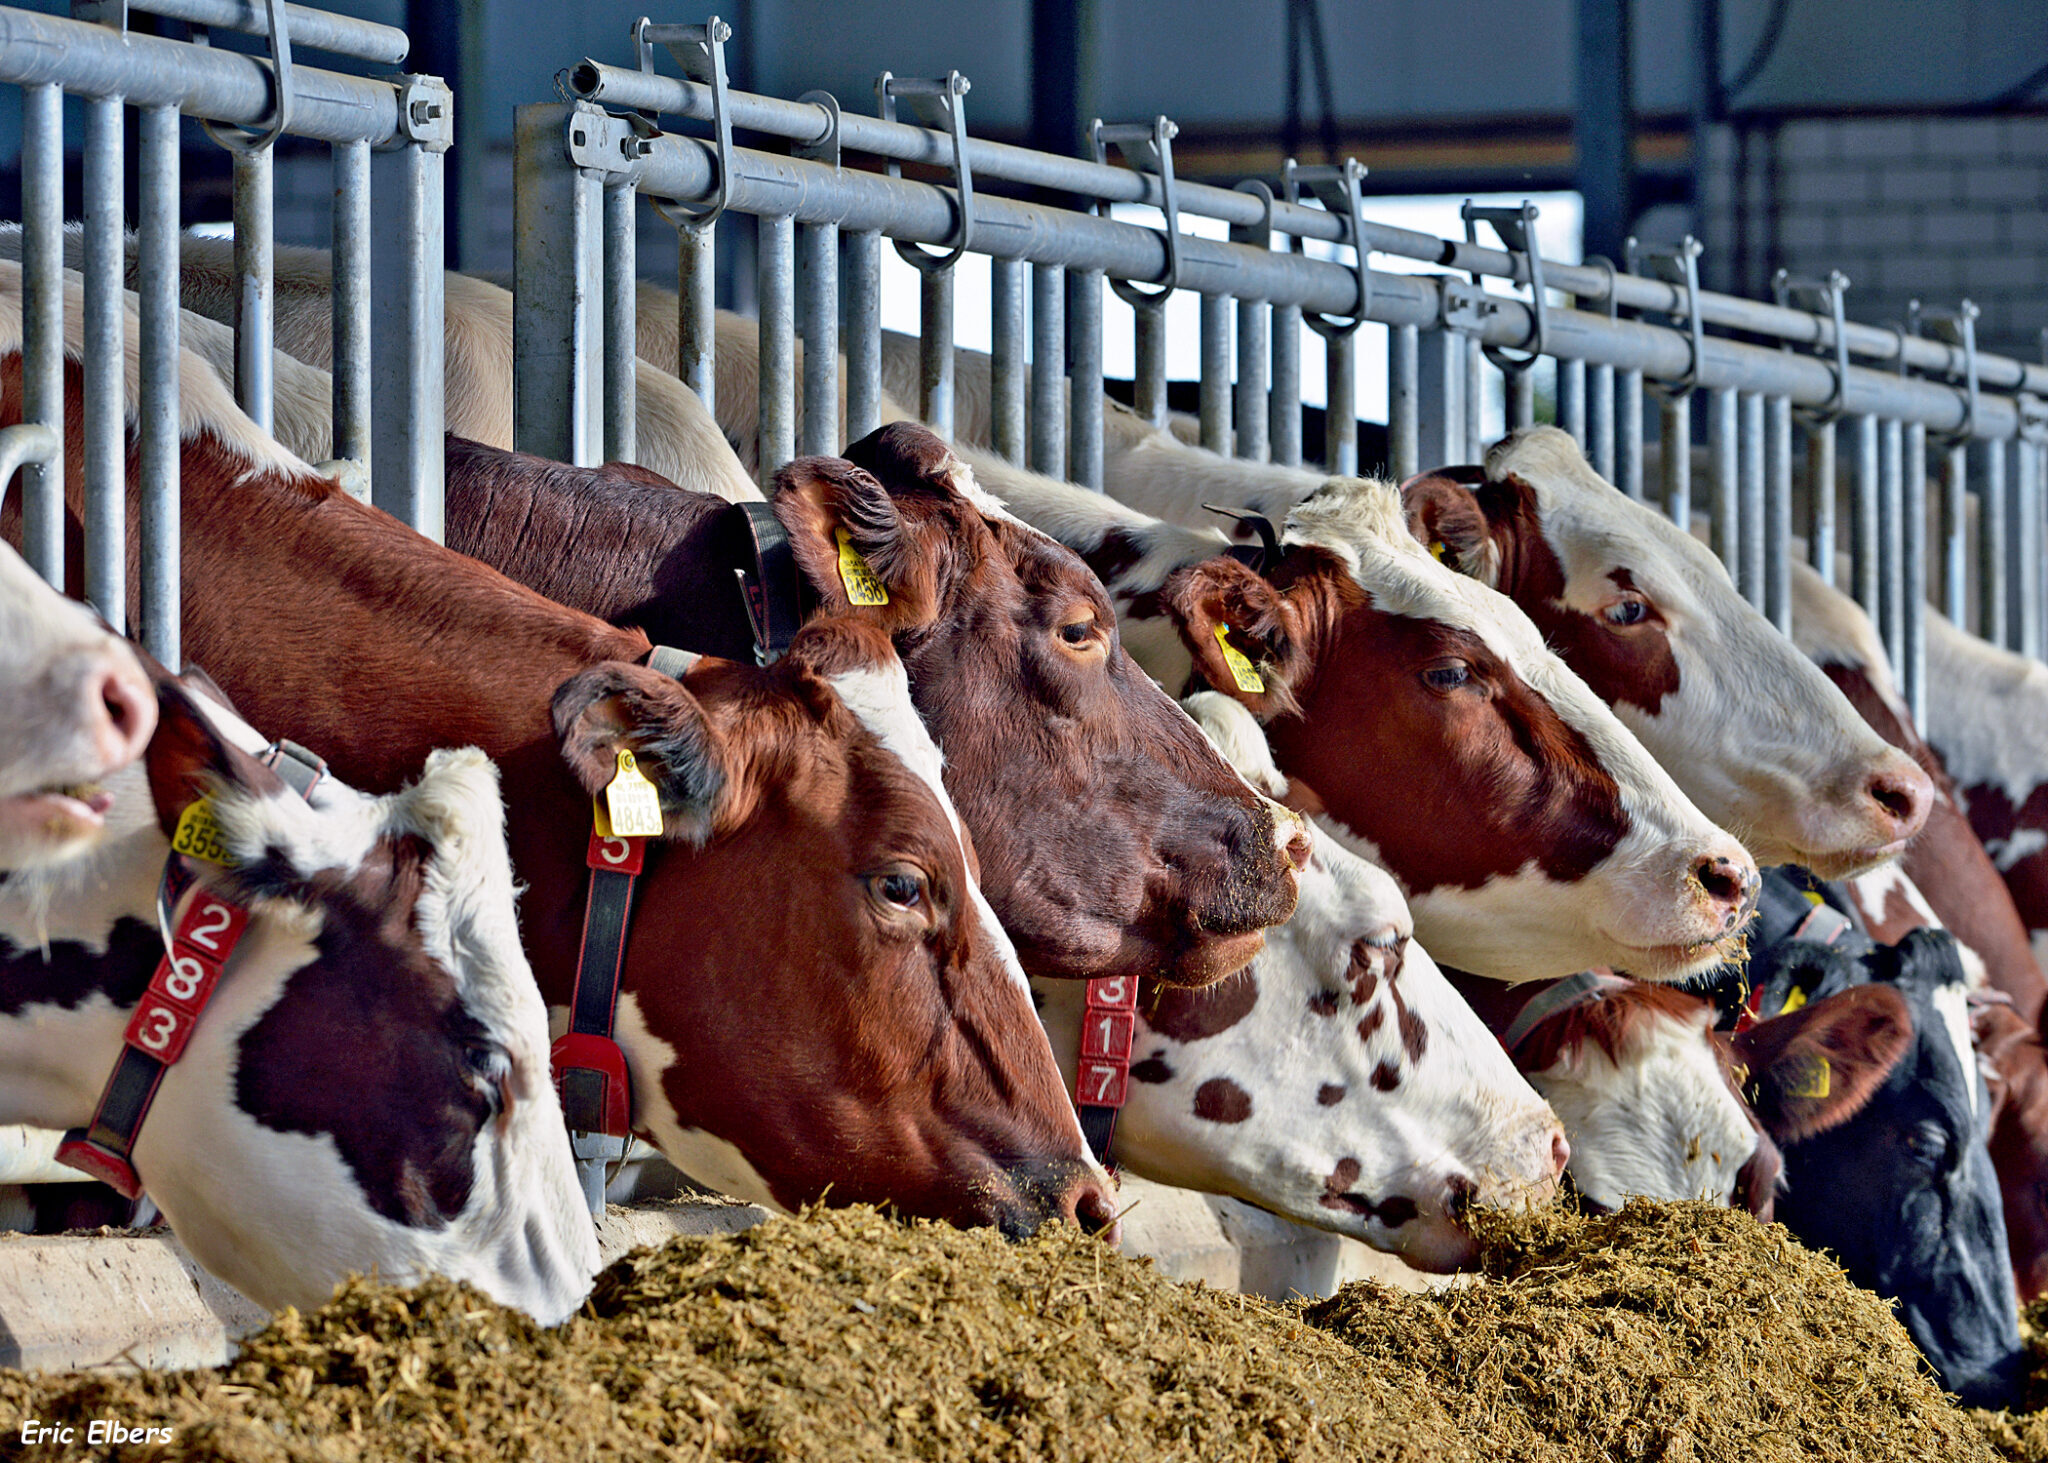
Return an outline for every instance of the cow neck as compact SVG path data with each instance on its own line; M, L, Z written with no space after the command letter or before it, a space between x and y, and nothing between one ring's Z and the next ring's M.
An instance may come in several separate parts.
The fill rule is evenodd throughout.
M123 1045L88 1126L67 1131L55 1155L61 1163L107 1184L131 1201L141 1198L143 1187L133 1163L134 1150L165 1074L181 1057L213 997L226 964L246 930L250 915L242 906L202 886L195 875L198 862L227 862L207 800L190 804L177 829L159 882L158 913L162 954L124 1032ZM325 763L293 742L274 742L262 757L300 797L307 797L325 773Z

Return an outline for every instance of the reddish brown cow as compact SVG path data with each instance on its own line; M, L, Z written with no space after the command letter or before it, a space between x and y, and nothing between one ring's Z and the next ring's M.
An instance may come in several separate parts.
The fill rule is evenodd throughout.
M1277 818L1122 650L1105 592L1075 554L1013 518L979 489L938 437L916 424L897 424L847 449L857 470L803 471L775 493L774 510L789 533L809 603L865 618L894 635L920 715L946 754L945 780L976 843L989 899L1033 974L1070 977L1142 976L1199 985L1241 969L1294 906L1294 873L1309 848L1297 822ZM741 658L754 642L733 569L752 562L729 504L675 488L637 468L578 469L451 438L447 459L449 544L563 602L683 647ZM887 604L850 604L837 532L887 587Z
M811 1200L894 1202L907 1211L1021 1230L1054 1213L1110 1224L1111 1195L1086 1148L1007 941L976 896L969 857L935 779L936 753L920 735L892 649L872 628L834 617L808 627L768 670L707 661L680 683L644 667L647 639L559 606L350 499L258 433L203 365L187 355L181 381L185 647L256 720L319 751L356 787L392 789L438 745L474 743L499 762L508 801L508 844L527 891L520 907L523 940L549 1003L566 1004L578 964L593 791L614 776L617 751L630 748L661 794L666 836L649 847L622 969L617 1034L634 1072L636 1127L704 1180L785 1208ZM19 273L0 272L0 426L20 417ZM68 495L78 512L82 453L79 371L67 364ZM74 286L65 319L82 318ZM128 543L139 541L131 494Z

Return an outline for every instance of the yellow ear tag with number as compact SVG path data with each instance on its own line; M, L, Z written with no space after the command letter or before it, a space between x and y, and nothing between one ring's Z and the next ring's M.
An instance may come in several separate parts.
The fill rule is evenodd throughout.
M889 604L889 592L852 543L845 528L836 528L835 535L839 548L838 565L840 576L850 602L857 606L880 606Z
M1439 539L1432 542L1429 547L1430 554L1439 562L1445 562L1448 550L1448 546L1446 541Z
M638 769L633 753L621 747L617 754L617 773L604 793L604 807L610 826L608 837L660 837L664 830L659 795L655 787Z
M1262 678L1250 660L1230 643L1228 638L1229 626L1218 624L1214 632L1225 661L1239 690L1247 693L1260 694L1266 689Z
M1782 1015L1789 1014L1801 1008L1807 1004L1807 996L1805 991L1795 985L1790 991L1778 1014Z
M1828 1096L1831 1088L1831 1068L1826 1058L1817 1054L1810 1054L1798 1062L1798 1068L1783 1085L1785 1097L1805 1099L1820 1099Z
M201 798L188 805L181 815L172 839L173 849L179 854L224 867L233 863L223 830L215 815L210 799Z

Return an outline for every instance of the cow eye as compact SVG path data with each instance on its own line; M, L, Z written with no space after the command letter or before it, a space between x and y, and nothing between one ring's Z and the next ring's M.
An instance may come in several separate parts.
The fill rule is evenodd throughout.
M1630 598L1617 601L1604 610L1604 617L1611 625L1624 626L1638 624L1648 615L1647 603L1639 599Z
M1929 1168L1938 1170L1943 1167L1950 1146L1947 1134L1939 1125L1924 1120L1908 1130L1904 1136L1906 1146L1915 1160Z
M472 1042L464 1045L462 1056L465 1077L472 1087L485 1098L494 1117L501 1111L510 1075L510 1058L502 1048L487 1042Z
M1093 620L1085 620L1067 623L1060 628L1060 636L1067 645L1078 647L1085 645L1093 635Z
M1438 692L1450 692L1464 686L1470 678L1470 668L1464 661L1450 661L1429 667L1423 671L1422 676L1427 685Z
M870 876L869 884L876 897L885 904L902 910L914 910L924 903L926 896L925 880L919 873L904 869L897 869Z

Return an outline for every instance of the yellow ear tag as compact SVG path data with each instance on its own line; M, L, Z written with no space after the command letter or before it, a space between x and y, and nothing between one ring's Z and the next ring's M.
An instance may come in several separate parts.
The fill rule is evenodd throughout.
M1448 550L1446 541L1439 539L1430 543L1430 553L1439 562L1445 561Z
M632 752L621 747L617 754L617 773L605 790L604 807L610 826L609 832L599 829L601 836L626 837L660 837L664 829L658 792L654 786L638 769Z
M172 847L179 854L221 866L231 866L233 861L228 849L224 832L215 815L210 799L201 798L188 805L181 815L172 839Z
M1820 1099L1829 1096L1831 1084L1831 1070L1826 1057L1811 1053L1799 1062L1799 1069L1784 1085L1784 1095L1789 1098Z
M1807 996L1804 990L1796 986L1792 988L1778 1014L1783 1015L1793 1012L1807 1004Z
M1214 632L1225 661L1239 690L1248 693L1257 694L1264 693L1266 688L1262 678L1250 660L1229 643L1228 626L1219 624Z
M889 604L889 595L886 587L873 572L858 550L854 548L845 528L836 528L835 534L839 549L838 565L840 576L850 602L857 606L880 606Z

